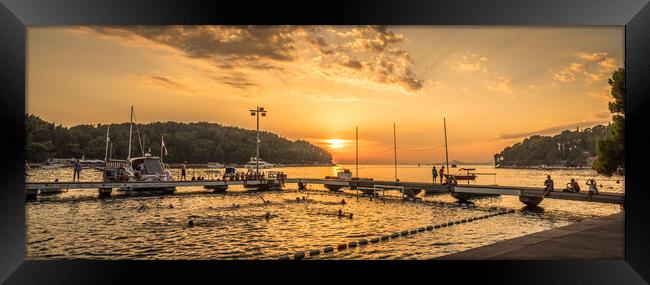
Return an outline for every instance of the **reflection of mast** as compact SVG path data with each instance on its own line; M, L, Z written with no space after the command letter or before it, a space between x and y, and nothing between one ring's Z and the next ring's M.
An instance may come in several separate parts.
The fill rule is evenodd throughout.
M394 124L394 167L395 177L395 181L398 182L397 173L397 161L396 144L396 135L395 122Z
M359 168L358 163L358 125L356 128L356 176L358 179L359 175L358 172Z

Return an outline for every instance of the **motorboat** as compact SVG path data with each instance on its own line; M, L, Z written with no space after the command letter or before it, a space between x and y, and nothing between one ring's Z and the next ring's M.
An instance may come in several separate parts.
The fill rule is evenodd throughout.
M341 169L337 171L337 175L335 176L325 176L325 179L339 182L340 181L350 182L353 178L352 172L348 169ZM325 182L324 187L331 191L340 191L340 189L344 187L349 185L350 184L334 183L335 182L329 183Z
M262 169L266 169L275 167L275 165L264 161L260 158L255 157L251 157L249 162L247 162L244 166L244 167L249 169L253 169L257 168L258 163L259 164L259 168Z
M208 162L207 164L207 168L210 169L217 169L224 168L225 165L217 162Z
M129 133L129 156L125 161L115 160L109 160L105 158L105 165L103 169L103 180L106 182L162 182L173 181L172 175L167 169L162 160L162 150L161 157L152 156L150 153L143 153L143 157L130 157L131 151L131 140L133 121L133 107L131 107L131 125ZM118 188L119 191L161 191L165 193L172 193L176 191L175 186L167 186L153 185L150 187L136 187L138 188L128 187ZM107 130L107 151L108 153L109 130ZM161 145L164 146L164 140L162 140Z

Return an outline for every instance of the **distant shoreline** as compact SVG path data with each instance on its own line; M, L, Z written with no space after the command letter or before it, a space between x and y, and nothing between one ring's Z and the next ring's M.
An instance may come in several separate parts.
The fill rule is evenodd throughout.
M592 168L593 167L587 166L579 166L575 167L561 166L545 166L547 167L537 165L535 166L497 166L494 168L511 169L522 169L543 170L591 170Z

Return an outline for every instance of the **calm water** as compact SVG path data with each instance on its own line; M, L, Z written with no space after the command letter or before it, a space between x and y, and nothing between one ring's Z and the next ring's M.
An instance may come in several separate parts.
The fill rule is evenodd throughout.
M115 193L111 199L97 199L97 190L74 190L51 196L39 196L39 201L26 203L27 219L27 257L31 259L56 259L79 258L102 259L274 259L281 255L297 251L316 249L411 229L485 214L488 207L498 206L517 210L515 214L503 215L348 250L319 255L318 259L421 259L432 258L500 241L573 223L585 219L621 212L620 206L615 205L546 199L540 205L543 211L527 211L515 196L476 199L476 210L401 201L391 198L380 201L354 197L355 191L347 190L340 194L329 193L320 185L308 185L308 191L298 192L295 185L289 183L283 192L247 193L240 187L231 187L226 194L209 194L201 187L178 188L176 194L168 196L152 196ZM497 173L496 179L492 176L479 176L477 184L540 186L548 173L553 176L557 189L574 177L582 184L589 178L596 178L601 191L624 193L624 177L602 177L589 170L528 170L498 169L488 166L466 166L477 168L477 172ZM430 166L404 165L397 168L400 181L430 181ZM31 170L28 181L69 181L72 177L72 169ZM337 167L281 168L290 177L322 177L336 173ZM360 177L372 177L378 180L394 180L393 166L369 165L359 168ZM81 181L97 181L101 179L101 172L83 169ZM426 201L455 201L450 195L423 196ZM210 176L201 169L189 170L189 176ZM339 218L336 214L339 209L353 214L353 218ZM271 212L271 219L263 218L266 212ZM187 226L190 219L195 223L193 227ZM345 206L338 203L343 199L347 200ZM174 176L178 177L178 169L173 169ZM271 203L264 204L260 196ZM355 166L341 166L354 170Z

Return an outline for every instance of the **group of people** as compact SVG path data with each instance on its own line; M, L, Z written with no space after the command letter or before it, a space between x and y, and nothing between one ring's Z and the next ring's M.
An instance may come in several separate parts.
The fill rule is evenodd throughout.
M432 171L432 176L433 184L436 184L437 177L439 176L440 178L440 184L443 184L443 180L445 177L445 166L441 166L439 172L437 171L436 166L433 166Z
M579 183L573 178L571 178L570 181L562 191L562 192L573 193L577 193L581 191ZM596 181L593 178L586 181L586 185L588 186L587 199L590 199L593 194L599 194L598 189ZM545 187L543 192L542 197L544 197L550 193L550 192L555 191L554 186L554 182L549 174L544 182Z

